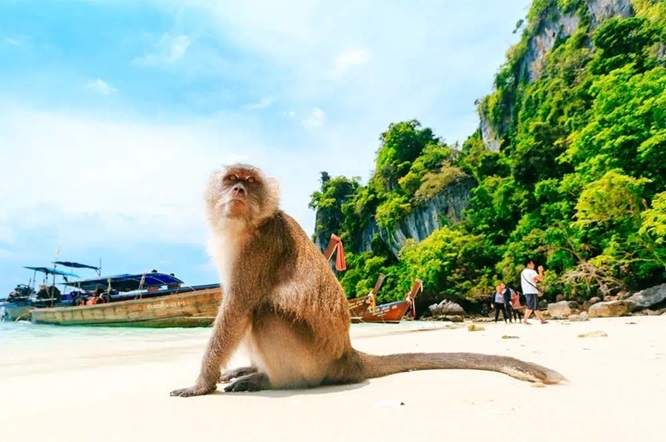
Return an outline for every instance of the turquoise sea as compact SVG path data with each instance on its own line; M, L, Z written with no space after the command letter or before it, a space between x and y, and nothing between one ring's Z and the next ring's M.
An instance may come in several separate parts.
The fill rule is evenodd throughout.
M121 344L129 345L150 343L171 342L176 340L206 337L210 334L210 328L145 328L58 326L34 324L28 321L20 321L14 322L0 321L0 359L9 353L62 345L67 342L70 347L85 345L89 342L93 342L99 346L113 346Z
M10 322L0 322L0 377L46 372L74 370L96 367L110 363L124 365L152 361L168 362L181 357L196 361L202 355L211 332L211 327L195 328L146 328L57 326L34 324L26 321ZM405 321L400 324L352 324L351 333L353 338L382 334L401 333L410 330L442 327L439 323L418 321Z
M0 377L28 374L95 367L107 363L131 363L157 357L164 360L183 354L202 353L207 339L211 332L211 328L172 328L156 329L101 327L69 327L32 324L26 321L17 322L0 322Z

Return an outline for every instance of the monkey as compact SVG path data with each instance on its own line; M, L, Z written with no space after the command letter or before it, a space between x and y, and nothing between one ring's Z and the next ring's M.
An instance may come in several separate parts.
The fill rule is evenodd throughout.
M205 213L210 237L208 251L218 270L223 295L201 363L200 371L193 386L170 391L171 396L188 397L209 394L217 390L218 383L226 383L224 392L300 389L359 383L369 379L412 370L443 369L471 369L501 372L521 380L545 384L556 384L566 379L559 372L536 364L505 356L471 353L412 353L373 355L352 348L350 333L350 314L344 290L323 255L294 218L279 208L279 185L276 179L268 177L257 166L237 163L212 170L204 193ZM221 372L234 352L243 345L247 349L251 365Z

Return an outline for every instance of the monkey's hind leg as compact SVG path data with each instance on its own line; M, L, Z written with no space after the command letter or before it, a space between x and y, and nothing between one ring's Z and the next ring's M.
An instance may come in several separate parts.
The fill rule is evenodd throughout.
M227 383L234 379L251 374L255 373L259 370L253 366L248 366L246 367L241 367L234 369L229 370L224 372L220 377L219 383Z
M239 378L224 389L225 392L232 392L255 391L267 390L271 389L271 385L267 375L263 373L256 372Z

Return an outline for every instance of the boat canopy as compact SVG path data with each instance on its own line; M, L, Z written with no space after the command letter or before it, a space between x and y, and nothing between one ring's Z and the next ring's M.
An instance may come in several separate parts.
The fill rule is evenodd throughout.
M123 292L135 290L152 286L158 287L163 285L176 284L181 284L184 282L176 277L171 275L158 272L148 272L150 273L130 274L123 274L112 276L89 279L66 283L66 285L77 287L84 290L93 291L98 288L107 289L108 287Z
M74 277L78 278L79 276L73 273L63 271L51 268L43 267L38 267L24 266L24 268L44 273L47 275L51 274L65 276Z
M93 266L85 264L75 262L63 261L55 261L54 264L72 268L86 268L96 270L100 270L100 268L98 267Z

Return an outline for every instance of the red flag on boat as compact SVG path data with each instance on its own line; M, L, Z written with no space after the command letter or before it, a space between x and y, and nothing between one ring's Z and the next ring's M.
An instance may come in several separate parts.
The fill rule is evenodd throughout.
M336 258L335 265L336 266L336 270L341 271L346 270L346 263L343 246L342 242L338 239Z

